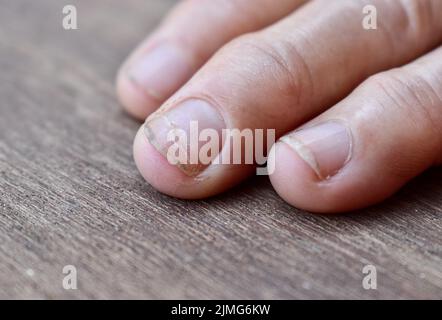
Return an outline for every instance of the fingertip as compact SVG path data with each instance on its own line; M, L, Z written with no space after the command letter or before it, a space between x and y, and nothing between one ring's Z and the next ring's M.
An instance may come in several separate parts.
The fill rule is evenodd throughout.
M324 194L320 192L318 184L319 180L316 174L308 164L291 148L286 144L282 142L278 142L273 146L274 150L270 154L268 161L268 165L274 168L273 172L269 177L272 184L275 190L285 201L294 206L301 209L313 212L322 213L327 213L333 211L329 200L325 198Z
M193 197L192 189L183 188L192 184L191 178L187 176L176 167L170 164L165 157L154 148L149 142L144 133L143 126L142 126L135 137L133 150L135 163L139 171L145 180L156 189L161 192L174 197L190 199Z
M380 181L373 181L370 177L377 176L372 173L373 168L369 167L362 170L358 164L354 166L350 165L345 168L334 176L322 180L308 163L291 147L283 142L279 142L274 145L275 151L270 154L268 161L269 165L274 166L273 172L270 176L270 180L276 192L288 203L295 207L314 213L325 214L342 213L351 211L372 205L381 201L392 195L398 188L387 179L383 179L381 185L375 186L375 183Z
M250 175L254 171L254 166L241 166L217 164L218 165L210 165L207 169L197 176L190 176L186 174L177 166L170 164L165 156L158 151L148 140L145 134L144 124L139 130L135 138L133 148L134 158L137 168L145 180L153 187L160 192L176 198L191 200L207 198L223 192L230 188Z

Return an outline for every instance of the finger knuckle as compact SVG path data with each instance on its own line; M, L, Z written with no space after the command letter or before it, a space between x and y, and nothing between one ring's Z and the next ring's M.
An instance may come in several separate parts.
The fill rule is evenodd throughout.
M268 36L264 36L258 33L243 36L233 41L231 45L239 55L247 55L253 57L260 63L260 68L267 78L271 77L270 82L274 83L278 88L280 94L289 97L299 105L304 105L312 95L313 88L312 73L309 66L301 53L292 42L279 40L277 41L270 41Z
M438 94L428 80L416 73L412 74L401 68L382 73L371 77L368 81L371 86L380 93L383 99L389 101L388 105L392 108L398 108L410 119L418 123L420 127L433 128L438 128L442 124L441 119L440 106L442 103Z
M397 7L397 12L401 12L402 22L404 27L419 35L433 33L439 19L438 12L435 7L436 5L440 5L440 0L401 0L393 2Z
M419 74L408 71L404 68L399 68L373 76L367 80L368 92L375 92L376 104L381 118L384 112L390 116L395 117L396 122L400 123L403 131L391 145L391 149L389 153L389 162L395 167L391 170L401 177L408 175L417 168L419 163L428 161L429 155L437 156L442 150L442 103L441 96L427 78Z

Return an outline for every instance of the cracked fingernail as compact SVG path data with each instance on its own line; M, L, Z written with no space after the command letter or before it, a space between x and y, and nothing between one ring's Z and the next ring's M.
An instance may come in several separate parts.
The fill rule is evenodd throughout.
M320 179L327 179L333 176L340 171L350 158L351 152L351 136L347 128L339 122L335 121L330 121L294 132L281 138L281 141L285 143L293 149L314 171Z
M169 163L176 165L187 175L194 177L198 175L202 172L209 166L211 161L218 155L222 148L222 131L225 127L224 119L217 109L205 101L198 99L191 99L183 102L176 106L164 111L159 111L148 118L144 126L144 133L150 143L164 156L168 159ZM207 142L200 139L200 134L203 130L206 132L211 132L217 139L210 139L210 145L209 152L203 152L202 147L207 148ZM184 159L180 156L176 156L176 153L184 150ZM174 157L173 162L170 156Z

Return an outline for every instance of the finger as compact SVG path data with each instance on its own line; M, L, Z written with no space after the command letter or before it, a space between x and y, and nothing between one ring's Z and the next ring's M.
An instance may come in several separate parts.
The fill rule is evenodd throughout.
M371 1L378 7L379 21L383 22L375 32L364 30L361 25L362 11L365 1L344 1L316 1L308 4L283 21L259 33L242 37L221 50L193 79L146 122L146 138L139 134L136 140L135 158L142 174L156 188L171 195L186 198L198 198L220 192L240 181L251 172L249 165L239 165L181 166L177 168L165 161L155 161L155 149L166 156L167 142L167 131L181 128L188 133L190 120L197 120L201 130L207 128L222 129L276 129L277 137L298 126L340 100L369 75L385 69L403 64L433 47L442 40L442 20L428 14L430 8L439 13L442 9L442 2L438 0L411 1L419 7L402 7L404 1ZM169 176L167 180L157 176L158 171ZM231 149L225 146L221 150L222 157ZM391 34L398 36L392 39Z
M395 192L408 181L429 167L441 162L442 158L442 47L417 61L402 68L375 75L369 79L343 101L317 118L300 130L283 137L275 146L274 158L269 159L269 165L275 165L274 174L270 176L272 183L279 194L291 204L308 210L322 212L337 212L359 208L381 201Z
M135 51L121 69L117 78L117 91L122 104L133 116L143 120L173 93L181 87L207 60L212 54L224 44L238 35L260 29L283 17L305 2L307 0L280 0L276 2L272 0L238 0L234 1L218 0L190 0L180 2L155 33L144 42Z

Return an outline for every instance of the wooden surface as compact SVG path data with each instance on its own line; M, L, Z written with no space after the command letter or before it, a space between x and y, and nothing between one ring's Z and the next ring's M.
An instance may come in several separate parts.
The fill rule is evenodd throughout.
M275 194L266 178L254 178L230 192L208 200L189 202L173 199L158 193L142 180L133 163L131 145L139 124L124 114L116 102L113 81L118 66L135 45L155 26L174 1L160 0L100 1L18 0L0 0L0 298L350 298L442 298L442 170L433 169L411 183L392 199L378 206L347 215L327 217L302 212L286 204ZM62 8L66 4L77 4L80 30L67 32L61 28ZM367 291L362 288L362 269L367 263L377 266L378 290ZM64 291L62 267L74 264L78 273L78 290Z

